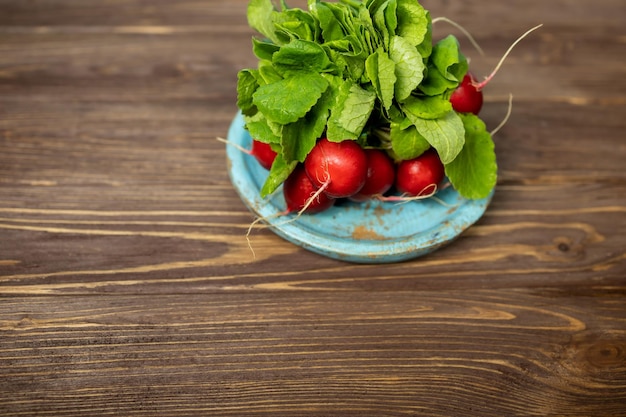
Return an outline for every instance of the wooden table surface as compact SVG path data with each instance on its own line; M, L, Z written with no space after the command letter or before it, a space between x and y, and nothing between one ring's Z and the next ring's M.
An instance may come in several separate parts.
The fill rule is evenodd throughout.
M626 416L626 28L624 0L422 1L434 17L445 16L463 25L486 51L482 58L454 27L438 22L434 35L457 33L476 73L485 76L516 37L539 22L545 25L518 45L487 90L483 118L492 128L504 117L509 93L513 94L513 115L495 138L500 175L494 199L484 217L451 245L415 261L386 265L362 265L339 262L307 252L264 229L253 230L254 259L244 236L253 219L232 187L226 170L225 145L215 139L224 136L236 111L236 73L255 64L243 0L62 0L40 1L0 0L0 393L0 416L125 416Z

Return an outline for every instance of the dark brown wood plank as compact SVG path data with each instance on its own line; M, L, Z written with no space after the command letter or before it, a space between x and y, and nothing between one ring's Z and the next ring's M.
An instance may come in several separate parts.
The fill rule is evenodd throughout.
M455 242L425 258L391 265L356 265L323 258L287 243L266 229L255 228L250 235L254 258L244 235L253 219L230 185L222 137L236 112L236 71L255 64L245 14L247 1L73 0L31 1L0 0L0 391L0 415L77 415L454 416L626 416L626 191L624 133L626 107L624 1L423 1L433 16L448 16L469 30L487 53L481 57L454 27L438 22L435 33L458 33L476 74L486 75L517 36L539 23L545 25L516 47L487 91L483 119L494 128L505 115L509 92L513 95L513 115L496 137L500 181L487 214Z
M607 205L573 209L568 207L549 208L531 204L517 208L506 208L506 197L520 195L520 185L502 188L486 217L450 246L418 261L381 267L342 264L307 253L263 230L251 234L251 243L256 253L255 259L244 237L250 217L244 212L174 212L64 211L46 210L25 212L5 210L1 226L9 242L22 236L25 241L17 249L5 244L5 264L0 266L6 277L2 290L6 293L21 294L35 291L44 293L153 292L202 291L208 289L244 290L257 288L312 289L369 289L374 290L435 288L483 288L487 279L489 287L568 286L620 285L624 278L624 252L621 244L624 231L624 208L609 200ZM554 186L541 186L539 191L522 193L529 202L541 200L554 193ZM586 186L588 196L602 195L604 188Z
M137 297L74 297L50 309L50 303L20 298L8 299L1 305L5 321L1 329L10 338L2 352L3 392L15 391L15 386L26 386L19 396L0 400L15 415L47 410L51 401L66 415L84 415L92 410L118 414L321 415L467 415L598 415L617 415L623 411L625 358L623 348L623 321L607 326L605 316L613 316L619 307L614 292L599 288L594 297L544 292L472 290L468 291L361 293L358 302L347 292L321 292L312 297L305 293L276 292L210 297L203 295L155 297L153 305L137 304ZM560 301L545 305L548 298Z

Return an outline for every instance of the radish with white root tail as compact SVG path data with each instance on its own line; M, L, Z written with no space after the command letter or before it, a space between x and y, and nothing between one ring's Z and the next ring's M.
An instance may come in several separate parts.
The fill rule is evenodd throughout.
M537 25L524 33L511 45L502 57L495 68L482 82L478 82L472 73L468 72L464 77L461 83L450 97L450 101L454 110L463 113L472 113L478 116L483 104L483 95L482 91L494 77L513 48L525 37L543 25Z
M396 187L399 192L407 196L416 197L434 194L438 188L445 175L444 167L436 152L431 148L418 157L400 162L397 169Z
M237 144L230 142L223 138L218 137L217 140L229 145L233 146L245 154L253 156L260 165L267 170L270 169L278 153L272 149L271 145L257 140L252 138L252 144L250 149L247 149Z
M250 154L258 161L261 166L267 170L270 169L277 155L276 151L272 149L271 145L254 139L252 142L252 146Z
M297 212L298 214L307 213L317 213L325 210L333 206L336 200L325 193L319 191L318 187L313 184L306 173L303 166L299 164L284 182L283 187L283 193L286 204L286 211L280 214L284 215Z

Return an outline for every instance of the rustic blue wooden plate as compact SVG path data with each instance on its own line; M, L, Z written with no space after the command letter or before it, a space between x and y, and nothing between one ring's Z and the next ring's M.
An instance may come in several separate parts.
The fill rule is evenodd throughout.
M285 210L285 203L280 190L265 200L260 197L259 192L268 174L253 157L232 146L227 145L227 154L229 174L234 187L247 207L256 215L263 218L273 232L285 239L308 250L331 258L358 263L388 263L409 260L429 253L451 242L483 215L493 195L481 200L466 200L450 187L437 193L437 199L429 199L399 204L395 203L374 201L363 203L344 202L321 213L303 215L291 222L285 222L297 215L293 214L285 216L277 215ZM242 114L237 114L229 128L228 141L247 149L251 148L251 137L245 129Z

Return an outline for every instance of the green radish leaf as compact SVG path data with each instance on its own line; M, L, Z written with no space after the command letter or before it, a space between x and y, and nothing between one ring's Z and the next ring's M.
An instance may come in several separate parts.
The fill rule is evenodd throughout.
M343 39L345 35L341 22L335 15L330 7L325 3L316 1L310 5L310 9L317 18L322 32L322 36L325 42L330 42Z
M303 162L325 130L331 107L335 99L336 93L335 88L328 88L312 109L302 118L293 123L282 126L282 151L283 157L287 162L296 161Z
M460 116L465 128L465 145L457 157L445 166L445 172L453 186L463 197L470 199L479 199L487 197L496 184L497 180L497 166L493 140L481 119L472 114L464 114Z
M242 70L238 72L237 93L237 105L245 116L254 114L257 110L252 98L253 94L259 86L257 79L258 71L254 70Z
M331 114L328 122L327 137L329 141L339 142L346 139L357 139L361 134L373 110L376 98L376 93L363 89L358 85L349 81L345 81L338 90L338 96L331 110Z
M403 127L403 124L392 122L390 134L392 149L395 157L399 160L409 160L417 157L430 148L430 144L417 130L412 124L407 127Z
M427 34L429 27L429 18L425 9L415 0L397 0L397 25L396 34L404 38L414 46L420 45L424 40Z
M296 161L303 162L306 157L315 145L317 139L323 131L323 126L320 132L315 132L310 128L315 126L316 120L308 114L306 116L293 123L283 126L281 146L283 156L286 162Z
M453 161L462 149L465 141L465 133L462 120L456 112L450 111L443 117L436 119L423 119L409 113L405 113L414 125L419 133L435 148L441 160L444 165Z
M249 26L275 43L278 43L278 39L275 32L274 18L278 13L271 0L250 0L247 9L247 17Z
M279 153L274 160L267 177L260 191L261 198L264 198L276 191L281 184L286 180L296 167L298 163L297 161L287 162L283 159L281 154Z
M349 42L346 40L341 40L337 41L332 41L323 45L324 48L329 59L333 64L335 70L327 73L330 74L339 75L343 77L347 73L348 67L348 62L344 56L349 49Z
M366 32L359 16L360 8L355 8L343 2L334 3L326 2L318 2L313 0L308 3L313 14L319 17L324 43L322 47L332 50L328 54L336 65L352 81L359 82L365 71L365 61L372 50L365 37Z
M355 24L361 26L361 30L369 46L369 54L373 53L377 49L382 46L382 40L379 35L374 26L373 22L372 17L367 9L363 3L359 3L357 7L358 15L357 20L355 20Z
M426 71L427 75L418 88L422 93L428 96L432 96L447 95L457 87L458 83L448 80L439 72L437 68L429 64Z
M440 96L428 97L430 96L419 97L411 96L401 104L401 109L407 114L409 114L416 118L427 119L437 119L443 117L451 111L452 111L452 106L449 100L444 99Z
M423 82L418 88L427 95L433 96L450 93L458 87L468 69L468 63L465 57L460 51L458 41L452 34L440 41L434 46L427 65L427 75Z
M244 116L245 124L246 128L252 137L263 143L280 143L280 135L277 135L275 131L275 123L274 126L265 118L262 113L258 112L252 116Z
M273 42L263 41L254 38L252 39L253 47L253 52L259 60L264 60L271 61L274 53L278 51L281 48Z
M361 42L356 36L351 35L340 41L331 42L325 45L337 52L341 56L341 60L345 63L346 75L345 79L351 80L360 84L362 78L365 73L365 62L368 56L367 51Z
M443 76L448 80L456 82L460 82L468 69L468 63L464 55L461 53L459 44L457 38L452 35L450 35L439 41L435 46L431 55L431 61Z
M319 28L314 17L308 13L298 8L289 8L283 7L283 11L275 16L275 20L274 20L277 36L286 43L294 39L311 40L317 39L317 35L319 34Z
M428 11L426 11L426 18L427 22L426 31L423 41L417 46L418 51L423 58L426 59L431 55L433 47L432 38L432 23L430 15Z
M319 99L328 86L328 83L322 75L315 73L297 73L292 76L273 83L260 86L253 95L253 102L262 113L270 120L284 125L289 123L293 123L305 115Z
M379 99L382 103L384 108L388 111L392 103L394 95L394 86L396 82L395 69L395 63L388 56L382 48L379 48L376 52L370 55L366 61L366 72L374 87L377 95Z
M295 40L285 45L272 55L272 62L277 71L286 75L292 72L310 72L321 73L326 71L332 65L325 51L320 45L310 41L302 40Z
M270 61L264 60L260 60L258 67L258 71L260 76L260 80L258 80L260 85L271 84L279 81L283 79L283 76L278 73Z
M276 24L277 35L280 37L282 42L287 43L295 39L309 40L310 41L314 39L314 35L311 27L306 24L302 22L292 21L286 21L288 22L280 23Z
M367 5L375 27L383 39L383 43L387 49L391 38L395 33L397 25L397 18L396 14L397 8L397 0L376 0L371 2Z
M414 46L404 38L395 35L391 40L390 45L390 50L389 54L391 59L395 64L395 74L396 78L395 89L395 98L400 102L406 99L415 90L422 80L425 67L422 57Z

